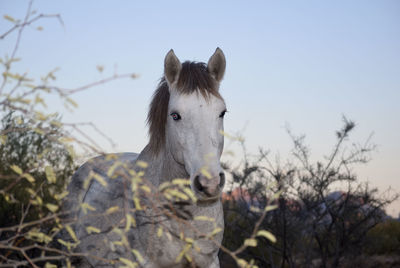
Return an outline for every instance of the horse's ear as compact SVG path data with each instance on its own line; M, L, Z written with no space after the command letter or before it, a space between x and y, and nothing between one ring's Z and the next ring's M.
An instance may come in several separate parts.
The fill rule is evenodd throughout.
M207 68L210 74L219 82L222 80L224 75L226 66L226 62L224 54L222 50L218 47L214 53L210 58L208 62Z
M181 64L179 60L176 56L173 50L171 49L167 54L164 61L164 75L169 85L170 85L176 81L179 75L181 68Z

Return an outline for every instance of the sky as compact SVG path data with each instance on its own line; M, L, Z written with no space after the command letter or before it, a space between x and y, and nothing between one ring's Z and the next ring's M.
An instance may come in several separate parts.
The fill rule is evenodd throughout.
M224 51L228 66L220 89L229 110L225 120L225 128L228 133L240 133L245 137L248 151L255 154L259 146L268 149L283 160L290 156L291 140L286 131L288 125L294 134L306 134L306 142L311 148L312 157L319 159L328 154L335 141L335 131L341 127L343 116L355 121L357 126L351 137L352 141L362 143L372 134L372 142L378 146L369 164L356 168L360 179L383 191L389 187L400 192L400 2L395 0L325 1L124 1L82 1L36 0L32 7L40 13L61 14L64 26L53 19L44 19L25 31L17 56L23 59L16 66L20 72L26 72L37 78L59 66L56 84L72 88L113 75L133 72L139 75L137 79L124 79L78 93L73 97L80 107L71 113L63 109L61 103L55 98L48 99L49 109L59 111L66 122L92 122L116 142L117 146L112 148L103 137L92 135L107 151L127 151L140 152L147 142L146 114L151 97L163 72L163 62L166 54L172 47L180 60L207 61L218 46ZM0 0L0 14L23 18L28 4L26 0ZM9 53L15 41L15 34L0 42L1 57ZM396 216L400 214L400 200L388 208L389 213ZM12 24L1 18L0 33L4 32ZM99 65L104 66L102 74L95 67ZM43 31L34 30L38 26L43 26Z

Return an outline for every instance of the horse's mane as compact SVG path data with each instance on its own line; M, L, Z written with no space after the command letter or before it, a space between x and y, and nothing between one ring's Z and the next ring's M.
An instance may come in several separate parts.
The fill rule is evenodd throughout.
M169 91L169 87L165 77L162 77L158 86L152 98L147 118L147 122L149 126L149 133L150 139L148 148L153 154L157 154L165 145L165 129L167 118L169 99L170 95ZM222 98L219 93L219 84L210 74L205 63L197 62L191 62L187 61L183 63L177 82L177 89L180 94L190 94L196 92L200 93L204 98L209 99L210 94L219 98Z

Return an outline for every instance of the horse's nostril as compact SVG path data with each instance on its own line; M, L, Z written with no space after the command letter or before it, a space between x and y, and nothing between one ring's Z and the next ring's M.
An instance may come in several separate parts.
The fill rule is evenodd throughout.
M220 179L219 187L222 189L225 183L225 176L224 172L221 172L219 173Z
M200 178L198 174L194 179L194 185L196 189L200 192L203 192L204 190L204 188L201 184L199 180Z

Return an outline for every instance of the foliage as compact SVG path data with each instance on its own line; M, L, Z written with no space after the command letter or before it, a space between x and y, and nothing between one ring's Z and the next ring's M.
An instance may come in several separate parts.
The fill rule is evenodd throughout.
M56 211L59 205L60 197L64 191L66 181L72 174L75 169L72 152L71 148L59 141L61 135L59 126L53 124L49 124L44 128L45 122L26 123L26 119L10 113L2 119L2 130L4 142L0 146L0 160L2 164L0 168L0 173L2 178L0 182L0 214L4 216L0 220L0 226L12 226L17 224L21 221L31 221L48 216L48 214ZM47 132L36 131L34 129L45 128ZM18 174L20 169L22 174Z
M58 96L68 111L77 108L77 103L70 97L75 93L122 78L128 77L135 78L135 74L116 75L73 88L63 88L57 84L56 68L37 79L30 77L28 73L19 73L14 66L22 60L17 57L23 34L27 29L42 31L43 26L33 27L40 21L44 19L56 19L63 24L60 14L39 14L32 9L33 1L30 1L24 19L16 19L9 15L4 15L4 19L10 23L10 28L0 35L0 41L5 40L14 34L15 42L5 54L0 56L1 79L0 84L0 114L1 118L0 143L0 267L11 267L25 266L36 267L41 266L52 267L50 262L66 259L77 254L60 250L60 246L55 243L57 234L65 227L60 222L60 204L66 195L66 184L76 167L74 158L75 154L73 145L80 147L83 151L101 153L101 149L81 130L82 126L88 126L104 136L92 123L66 123L56 114L47 111L46 101L48 96Z
M259 227L270 230L276 237L278 242L260 241L257 248L252 248L243 252L241 256L247 259L254 259L256 264L263 267L311 267L315 266L326 267L338 267L344 258L358 255L365 243L367 232L377 224L385 220L384 207L394 201L399 196L389 194L379 195L377 190L364 183L359 182L357 176L352 171L354 165L367 163L374 146L368 142L361 146L354 144L349 147L349 134L356 125L345 118L342 129L336 132L337 141L328 157L321 161L312 162L309 148L304 145L304 136L297 137L288 131L293 141L294 147L292 151L293 158L284 165L271 163L267 152L261 149L259 155L252 161L246 155L243 167L229 170L233 178L229 199L224 202L226 227L224 243L227 247L234 245L236 236L246 237L254 225L254 220L259 214L259 210L267 205L273 195L280 194L275 204L278 209L271 211Z
M364 252L370 255L385 254L391 254L395 255L400 256L400 222L395 220L390 220L377 224L376 226L369 230L367 234L365 243Z

